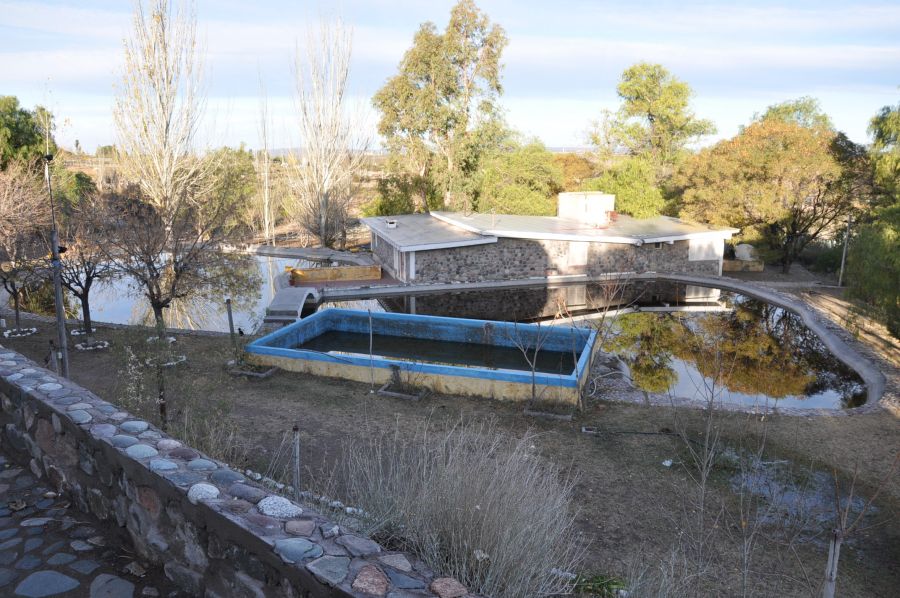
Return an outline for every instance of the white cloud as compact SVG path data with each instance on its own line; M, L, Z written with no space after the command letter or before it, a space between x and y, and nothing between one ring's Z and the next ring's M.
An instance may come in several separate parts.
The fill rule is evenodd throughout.
M738 68L769 68L781 70L795 68L829 68L879 70L900 68L900 45L888 46L849 44L819 45L727 45L663 43L659 42L623 42L602 38L543 36L518 36L512 40L504 56L508 64L577 69L601 62L630 64L642 60L661 62L673 70L724 70Z

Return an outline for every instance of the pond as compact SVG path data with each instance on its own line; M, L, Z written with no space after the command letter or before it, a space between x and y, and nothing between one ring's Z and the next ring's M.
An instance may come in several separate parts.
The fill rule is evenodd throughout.
M644 391L704 401L710 398L747 407L812 408L838 409L858 406L866 402L866 387L858 374L830 353L816 334L804 325L799 316L787 310L745 296L723 293L720 300L727 310L707 313L625 313L612 321L604 349L619 356L624 371L638 388Z
M167 327L222 332L229 331L225 299L231 297L234 326L249 334L254 333L260 326L276 291L276 277L290 267L304 268L317 267L315 263L294 258L226 254L228 261L223 271L228 272L199 293L185 299L175 300L164 312ZM96 322L152 326L154 322L152 311L145 297L129 278L121 277L92 288L90 298L92 319ZM384 310L374 301L358 301L333 304L351 308ZM81 316L78 300L71 296L68 303L76 308L77 317Z

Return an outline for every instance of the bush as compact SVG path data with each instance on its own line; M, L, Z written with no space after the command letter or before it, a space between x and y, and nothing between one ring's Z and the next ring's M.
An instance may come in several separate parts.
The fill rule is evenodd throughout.
M572 502L574 481L535 454L530 433L517 440L506 436L490 424L459 424L440 434L427 426L413 438L403 439L398 433L378 436L369 446L354 441L347 445L339 476L346 485L346 501L366 511L366 532L391 548L411 551L439 574L455 577L476 593L497 598L547 595L572 591L573 577L559 573L573 571L580 562L583 551L575 532Z
M799 257L799 261L805 266L815 272L826 274L834 273L839 270L844 246L840 243L831 243L815 242L807 246Z

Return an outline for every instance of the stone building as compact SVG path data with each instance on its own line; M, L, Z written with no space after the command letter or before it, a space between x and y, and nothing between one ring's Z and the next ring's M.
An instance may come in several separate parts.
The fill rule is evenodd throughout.
M364 218L363 222L371 229L371 249L386 271L402 282L437 283L495 281L582 276L586 278L610 275L652 272L687 273L717 276L721 274L725 240L730 238L737 229L708 227L664 216L647 219L637 219L614 213L614 195L591 193L560 193L558 215L553 217L447 212Z

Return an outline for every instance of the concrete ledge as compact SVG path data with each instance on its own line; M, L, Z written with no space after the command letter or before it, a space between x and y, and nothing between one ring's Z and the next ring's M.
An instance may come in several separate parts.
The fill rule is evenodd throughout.
M397 590L389 575L419 589L417 595L430 596L434 575L413 557L384 551L378 544L333 524L320 514L273 495L235 471L187 446L68 380L58 377L18 354L0 346L0 439L15 458L28 465L34 474L71 499L78 508L121 527L130 536L141 558L164 566L165 575L190 595L217 598L236 596L308 597L385 596Z

